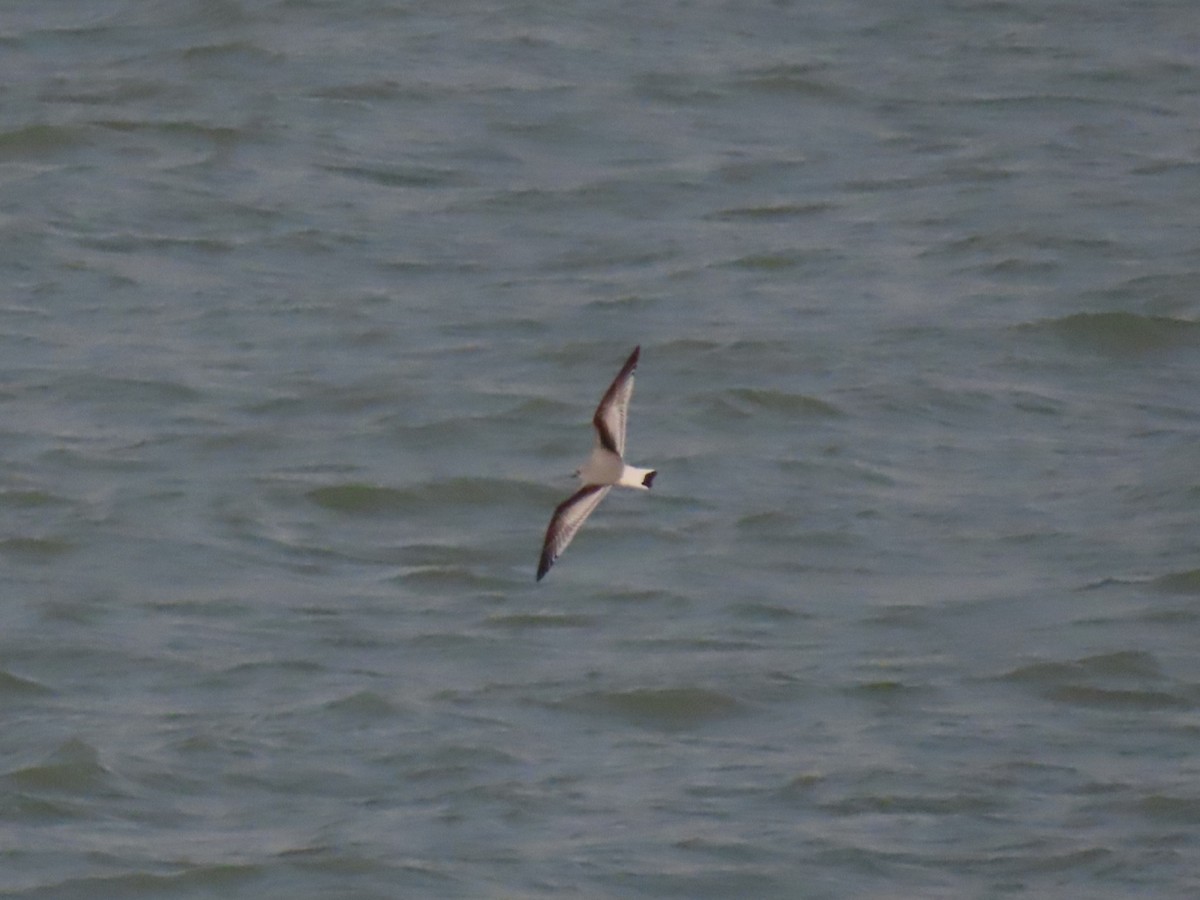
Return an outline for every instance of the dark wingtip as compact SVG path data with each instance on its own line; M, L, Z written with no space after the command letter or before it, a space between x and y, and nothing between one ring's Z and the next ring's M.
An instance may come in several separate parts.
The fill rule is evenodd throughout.
M540 582L549 570L553 562L543 557L539 562L536 578L536 582Z
M652 487L652 484L657 474L657 470L652 470L644 476L642 484L648 489Z

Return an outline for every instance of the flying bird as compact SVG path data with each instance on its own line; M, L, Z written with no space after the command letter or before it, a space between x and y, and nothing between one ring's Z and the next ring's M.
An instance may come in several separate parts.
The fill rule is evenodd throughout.
M614 485L644 490L649 490L657 473L656 470L633 467L624 462L627 413L633 389L634 374L641 350L639 345L633 351L600 401L592 420L596 433L596 443L589 458L575 474L582 483L582 487L556 507L546 532L537 572L538 582L544 577L556 560L565 550L581 527Z

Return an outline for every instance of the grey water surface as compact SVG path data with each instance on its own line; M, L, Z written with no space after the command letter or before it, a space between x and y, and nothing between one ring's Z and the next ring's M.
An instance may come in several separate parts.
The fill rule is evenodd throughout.
M31 898L738 898L1197 897L1200 886L1200 20L1193 0L823 2L385 2L381 0L12 0L0 16L0 897ZM593 442L588 420L601 392L636 343L643 349L630 420L629 459L660 471L653 492L614 491L542 584L533 582L543 529Z

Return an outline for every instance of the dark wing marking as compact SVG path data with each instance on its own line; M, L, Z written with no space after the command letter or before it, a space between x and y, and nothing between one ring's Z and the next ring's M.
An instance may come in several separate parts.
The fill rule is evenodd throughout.
M555 561L565 550L588 517L609 492L610 486L589 485L580 489L556 508L547 529L537 572L537 580L540 581L549 570Z
M593 423L596 430L599 445L623 458L625 444L627 411L633 388L633 376L639 359L640 344L633 351L616 377L603 396L593 416Z

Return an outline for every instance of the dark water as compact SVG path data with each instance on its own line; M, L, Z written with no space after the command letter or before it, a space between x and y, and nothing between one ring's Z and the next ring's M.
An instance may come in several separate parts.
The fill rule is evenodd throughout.
M0 895L16 897L1193 897L1200 891L1200 529L1200 20L1190 3L722 3L26 2L0 15L0 272ZM628 454L661 472L650 495L614 492L543 583L532 581L543 528L591 444L591 408L631 347L643 346Z

